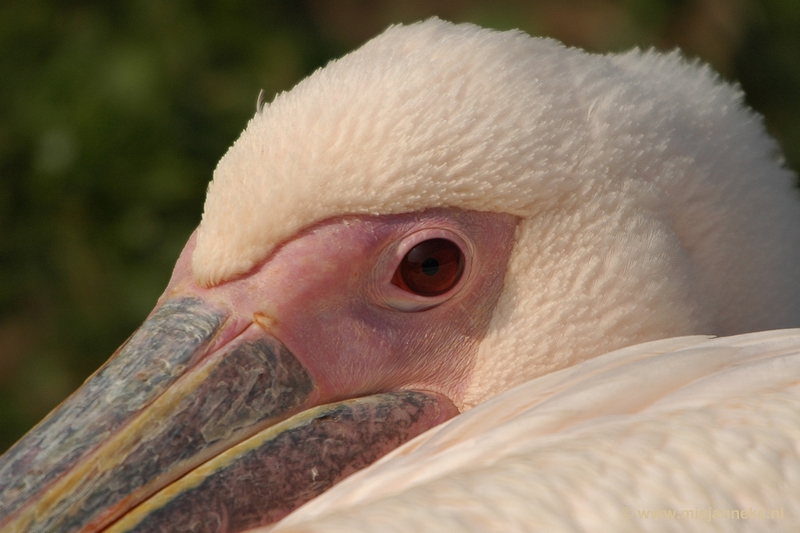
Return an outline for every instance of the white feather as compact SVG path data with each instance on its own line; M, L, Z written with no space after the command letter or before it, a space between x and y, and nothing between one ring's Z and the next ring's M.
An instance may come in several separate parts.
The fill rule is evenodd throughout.
M535 531L562 532L589 531L796 531L800 521L800 356L800 330L786 330L715 339L688 337L657 341L617 351L537 379L494 398L405 445L371 467L355 475L286 518L272 532L492 532ZM752 510L754 518L740 517Z

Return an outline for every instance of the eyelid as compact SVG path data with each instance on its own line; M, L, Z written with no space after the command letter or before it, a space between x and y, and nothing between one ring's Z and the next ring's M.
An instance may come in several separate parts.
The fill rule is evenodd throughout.
M377 268L377 274L375 286L377 300L381 306L400 311L409 312L423 311L438 306L458 294L468 281L472 272L474 260L474 244L461 233L452 228L438 227L433 227L410 232L396 241L396 246L389 246L384 260L380 261ZM440 238L450 240L458 246L464 256L464 269L460 279L451 289L440 295L428 297L411 293L393 284L391 280L400 263L409 251L421 242L436 238Z

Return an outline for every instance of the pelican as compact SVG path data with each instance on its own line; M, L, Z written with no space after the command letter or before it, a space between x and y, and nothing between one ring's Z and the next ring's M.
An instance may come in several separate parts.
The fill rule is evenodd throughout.
M201 223L186 244L163 296L142 326L84 385L12 448L0 461L0 528L3 532L240 531L265 526L273 531L617 531L796 530L800 520L800 334L800 321L800 200L775 144L736 88L678 54L635 51L599 56L515 31L499 32L433 19L408 26L393 26L361 48L325 67L259 110L213 172Z

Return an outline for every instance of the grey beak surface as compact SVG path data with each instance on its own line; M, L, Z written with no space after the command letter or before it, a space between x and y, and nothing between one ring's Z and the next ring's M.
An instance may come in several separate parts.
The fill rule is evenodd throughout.
M19 533L125 531L240 531L276 521L353 472L359 470L407 440L458 414L450 399L436 393L412 391L391 392L319 406L320 395L308 371L281 342L254 323L239 331L228 331L230 312L197 298L178 298L165 301L101 369L0 459L0 531Z
M46 532L99 531L153 493L234 444L306 407L314 387L309 374L282 344L256 327L249 328L221 349L208 354L208 345L223 326L227 315L197 299L181 299L164 303L141 327L111 360L2 458L0 477L11 482L2 488L0 526L5 531Z

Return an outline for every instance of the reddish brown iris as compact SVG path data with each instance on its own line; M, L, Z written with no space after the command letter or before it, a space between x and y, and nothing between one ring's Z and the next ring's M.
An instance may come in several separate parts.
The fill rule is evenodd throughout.
M464 257L458 246L449 240L438 238L424 241L418 244L409 251L399 265L392 279L392 283L401 288L418 295L430 297L440 295L452 289L460 280L464 267Z

